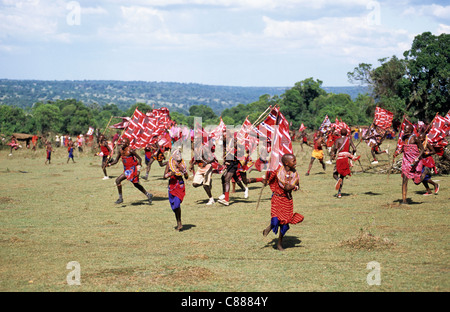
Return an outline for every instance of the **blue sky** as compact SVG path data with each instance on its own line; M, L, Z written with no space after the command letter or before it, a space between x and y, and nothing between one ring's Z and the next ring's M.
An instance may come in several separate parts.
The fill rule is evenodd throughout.
M236 86L292 86L297 82L310 77L322 80L324 86L348 86L347 73L360 63L368 63L378 66L378 59L395 55L402 59L402 53L410 48L414 37L427 30L435 34L450 33L450 6L448 1L422 1L410 0L390 1L344 0L133 0L124 1L112 0L69 1L60 0L0 0L0 78L18 79L69 80L125 80L164 81Z

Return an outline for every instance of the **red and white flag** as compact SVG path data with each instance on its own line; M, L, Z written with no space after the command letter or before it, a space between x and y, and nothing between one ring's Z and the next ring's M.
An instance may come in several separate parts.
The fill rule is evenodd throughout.
M393 118L394 114L391 112L385 109L381 108L377 106L375 109L374 123L379 127L384 130L385 130L389 129L392 125Z
M302 123L298 131L301 132L306 129L306 128L303 123Z
M220 121L219 125L210 132L209 133L209 137L214 139L218 139L222 137L223 134L226 130L226 126L222 119L222 117L220 117Z
M279 110L278 107L274 107L264 122L269 125L273 128L272 137L271 155L270 156L269 170L276 170L283 165L281 159L283 155L293 153L291 137L289 131L289 123L284 116Z
M427 139L430 144L434 147L438 149L437 154L441 156L443 155L443 148L449 144L445 138L449 135L450 127L450 110L444 118L438 114L435 117L431 125L431 127L427 135Z

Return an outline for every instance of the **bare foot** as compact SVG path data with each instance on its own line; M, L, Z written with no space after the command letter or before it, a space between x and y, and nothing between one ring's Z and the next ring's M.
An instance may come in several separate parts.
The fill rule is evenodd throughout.
M263 230L263 236L265 236L266 237L270 231L271 229L270 224L268 227Z
M284 251L285 249L280 245L282 244L277 244L277 249L280 251Z

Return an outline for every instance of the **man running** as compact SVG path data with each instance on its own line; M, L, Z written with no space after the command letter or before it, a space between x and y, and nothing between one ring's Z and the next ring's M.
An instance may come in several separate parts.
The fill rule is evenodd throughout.
M106 166L112 166L116 164L121 157L124 167L124 172L116 179L115 183L117 187L119 195L119 199L114 203L119 204L123 202L122 189L121 182L125 180L129 180L133 185L145 195L146 195L150 204L152 203L152 199L153 195L147 192L144 188L139 182L139 177L141 166L141 159L139 155L130 146L130 142L128 138L122 138L120 148L119 146L118 154L115 160Z

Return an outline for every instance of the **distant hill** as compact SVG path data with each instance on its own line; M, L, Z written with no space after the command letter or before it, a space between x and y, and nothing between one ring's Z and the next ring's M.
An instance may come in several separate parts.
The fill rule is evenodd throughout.
M121 110L125 110L137 102L160 107L164 106L174 111L187 113L190 106L203 104L212 108L215 113L219 114L225 109L241 104L247 104L257 101L259 97L265 94L281 96L289 87L252 87L218 86L189 83L129 81L101 80L58 81L36 80L20 80L0 79L0 104L16 106L24 109L32 107L33 103L53 101L60 99L75 99L89 105L95 103L100 105L111 104L116 104ZM366 93L367 89L363 87L322 87L329 93L347 93L354 99L360 93Z

